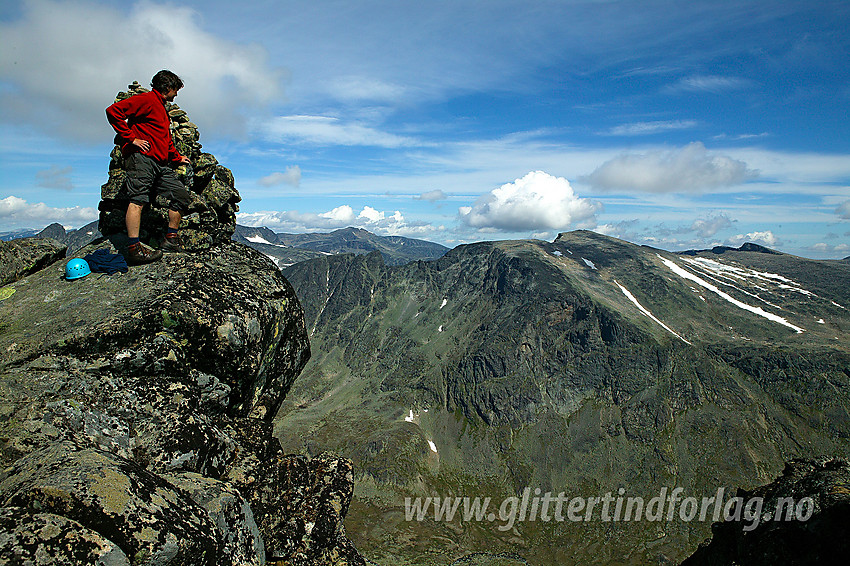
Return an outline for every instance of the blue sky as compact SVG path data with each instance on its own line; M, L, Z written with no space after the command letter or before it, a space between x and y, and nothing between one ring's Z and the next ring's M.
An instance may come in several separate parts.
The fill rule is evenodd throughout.
M200 128L202 145L234 172L242 199L239 222L285 232L324 231L349 226L431 240L450 246L483 239L554 238L558 232L583 228L670 250L755 242L808 258L850 257L850 69L850 3L843 1L524 1L502 0L402 1L114 2L38 0L21 2L5 0L0 5L0 232L57 222L74 228L95 219L101 184L105 183L112 135L103 110L134 79L146 85L161 67L178 72L186 83L176 101Z

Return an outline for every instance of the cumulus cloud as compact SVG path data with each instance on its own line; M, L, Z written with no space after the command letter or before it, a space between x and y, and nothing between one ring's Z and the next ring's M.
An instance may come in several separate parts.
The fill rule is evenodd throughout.
M408 138L381 131L370 126L355 122L345 123L337 117L304 115L294 115L290 116L280 116L268 121L260 126L267 139L279 142L297 142L320 145L365 146L387 147L392 148L412 145L413 141Z
M24 3L21 19L0 24L4 46L0 53L0 73L6 86L0 96L6 118L38 124L52 133L61 132L78 140L105 140L111 134L103 112L116 94L135 79L146 86L160 68L168 68L179 74L186 85L176 100L208 134L240 132L244 126L243 111L264 104L280 96L283 71L269 66L265 50L255 45L242 45L215 36L201 29L197 15L192 9L140 1L127 14L107 6L79 0L31 0Z
M639 238L635 231L639 224L637 219L632 220L626 220L615 223L608 223L597 226L594 230L595 232L613 237L630 241L637 241Z
M769 230L767 231L758 231L745 234L738 234L727 239L726 245L738 247L747 242L759 244L770 247L774 247L781 244L779 238Z
M430 202L436 202L441 200L445 200L447 197L446 193L441 190L433 190L424 193L414 198L418 200L422 200Z
M808 248L811 251L822 253L830 253L845 254L850 252L850 245L841 243L843 244L832 245L825 243L821 242L813 245Z
M57 222L66 226L81 226L97 219L98 211L94 208L85 207L57 208L51 207L43 203L29 203L24 199L14 196L10 196L0 200L0 225L7 229L30 228L40 228L52 223Z
M596 215L602 205L577 196L566 179L552 176L542 171L533 171L511 183L507 183L478 198L472 207L459 207L459 215L462 222L470 227L503 231L529 231L562 230L577 228L592 228L597 224Z
M59 167L54 165L48 169L36 172L36 178L39 186L47 188L57 189L69 191L73 189L73 185L70 178L70 175L73 169L71 166Z
M363 228L379 235L401 235L405 236L424 235L445 228L441 226L437 228L427 223L407 221L400 211L389 213L365 205L358 214L351 205L341 205L329 211L318 213L302 213L298 211L266 211L251 213L237 213L237 219L240 224L248 226L264 226L274 230L289 232L310 232L320 230L331 230L349 227Z
M301 174L301 169L297 165L287 167L285 172L275 172L258 180L258 184L268 187L276 186L284 184L296 187L300 186Z
M711 237L721 230L729 228L732 226L734 221L724 214L717 214L719 215L705 219L699 219L693 222L689 231L696 232L698 236L705 238Z
M838 206L835 211L838 216L843 219L850 220L850 200L848 200Z
M639 154L623 154L604 163L582 180L599 190L634 190L646 192L661 193L678 191L697 192L708 189L739 184L758 176L758 172L749 168L745 162L708 151L702 143L694 142L682 148L665 151L655 151Z

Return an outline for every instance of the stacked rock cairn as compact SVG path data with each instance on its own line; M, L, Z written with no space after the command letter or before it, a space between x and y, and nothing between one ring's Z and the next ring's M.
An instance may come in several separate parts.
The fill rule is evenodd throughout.
M220 164L212 154L202 152L198 127L190 121L186 112L175 104L166 102L166 107L171 123L171 133L177 151L191 160L191 165L181 165L175 169L179 178L189 190L192 200L188 210L181 223L181 234L184 245L188 251L199 251L230 240L236 225L236 214L241 197L236 189L232 172ZM110 154L109 179L101 188L101 201L99 205L99 231L120 250L126 249L125 215L128 202L121 199L121 191L126 173L120 148L116 146ZM155 246L166 232L168 203L162 197L156 197L142 213L141 239ZM134 81L125 92L118 92L115 102L149 90Z

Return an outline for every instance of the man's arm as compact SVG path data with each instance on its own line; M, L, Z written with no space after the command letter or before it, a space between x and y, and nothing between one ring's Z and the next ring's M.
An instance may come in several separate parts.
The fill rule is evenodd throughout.
M126 120L137 110L133 96L122 101L116 102L106 109L107 119L117 134L116 141L119 145L134 143L136 139L135 135L129 127Z
M127 121L128 118L137 114L141 109L140 98L133 96L126 99L114 103L106 109L107 119L117 134L115 141L117 145L124 146L131 143L145 153L149 151L151 147L151 143L147 140L141 139L136 137L134 132L130 128Z

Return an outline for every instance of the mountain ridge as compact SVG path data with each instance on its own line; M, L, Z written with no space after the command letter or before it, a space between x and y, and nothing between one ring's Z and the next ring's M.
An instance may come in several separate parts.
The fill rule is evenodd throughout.
M429 241L398 236L379 236L363 229L350 227L323 233L319 232L298 234L276 233L265 227L255 228L238 225L233 239L247 244L265 253L279 265L283 267L305 260L329 254L350 253L360 254L378 250L388 265L397 265L421 259L436 259L444 254L449 248Z
M398 550L410 523L397 519L404 497L444 494L514 496L526 487L579 489L596 495L623 486L648 493L662 483L710 493L720 485L751 487L772 479L788 459L814 452L847 456L850 445L849 389L850 345L841 339L850 329L848 291L824 275L846 282L849 270L840 262L808 260L751 249L682 255L633 244L593 232L561 233L555 241L525 240L481 242L455 247L438 260L387 267L379 254L330 256L300 263L282 270L301 298L314 355L277 415L276 433L287 450L311 454L330 448L352 456L358 488L348 519L356 546L372 558L442 565L441 552L459 560L465 553L444 546ZM610 562L639 551L642 562L685 558L708 534L708 524L673 524L663 543L650 546L652 525L630 524L601 556L591 550L606 540L604 525L519 525L508 536L485 526L428 522L414 525L428 541L451 536L466 551L520 552L531 564ZM793 267L793 275L778 269L779 261ZM383 524L379 536L370 536L376 524Z

